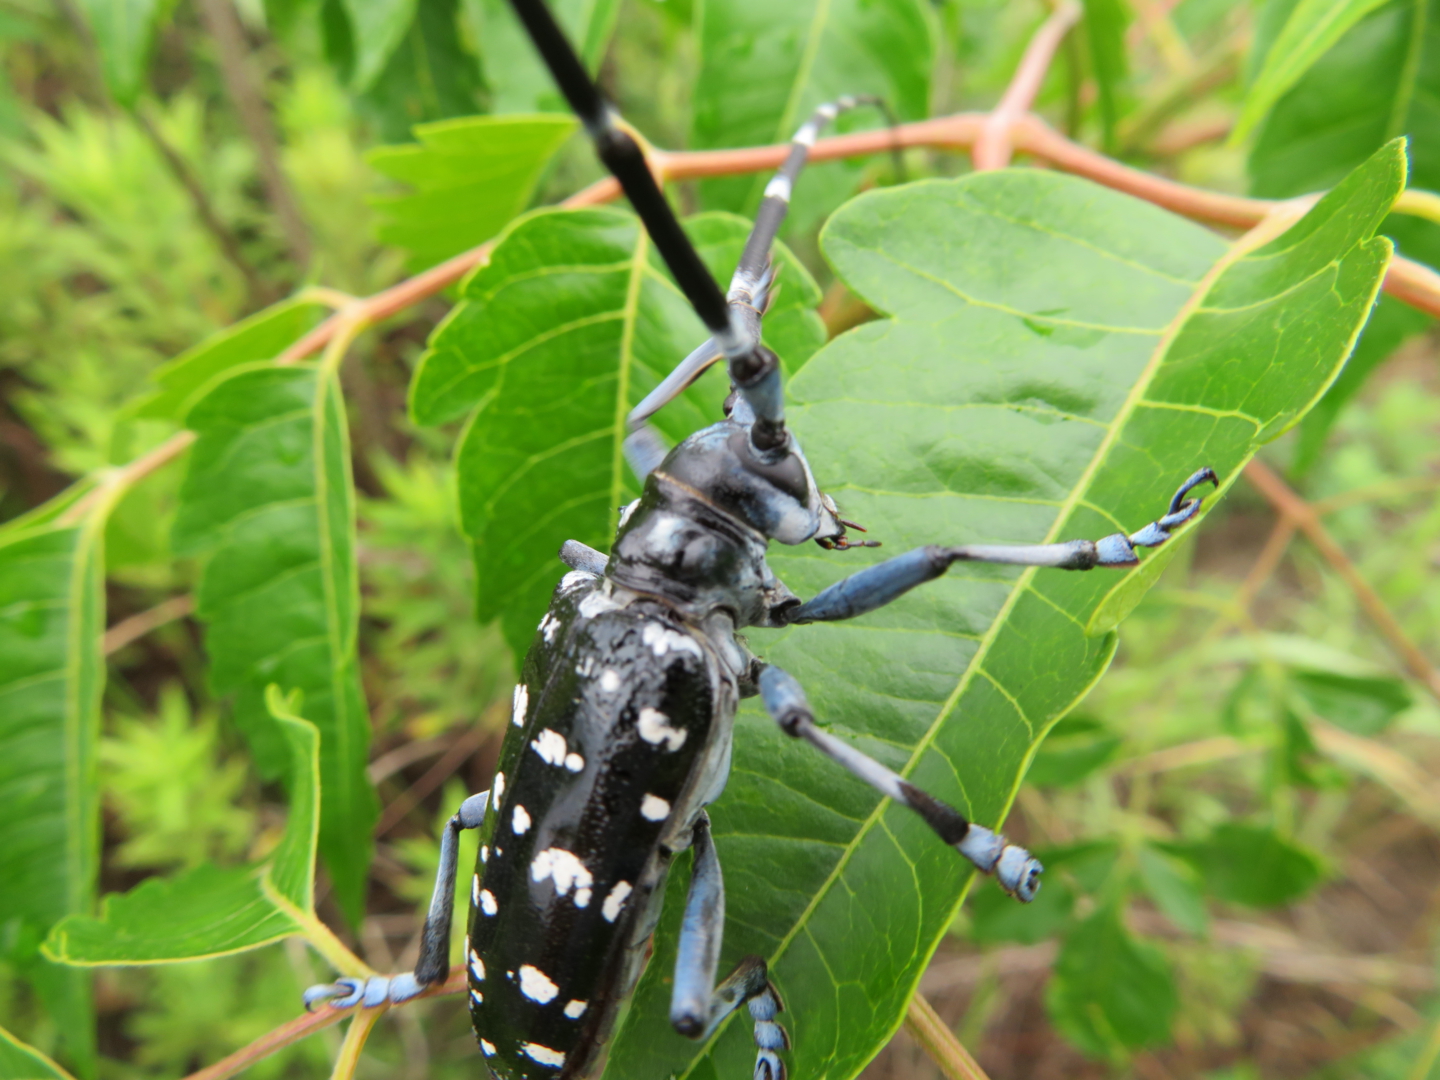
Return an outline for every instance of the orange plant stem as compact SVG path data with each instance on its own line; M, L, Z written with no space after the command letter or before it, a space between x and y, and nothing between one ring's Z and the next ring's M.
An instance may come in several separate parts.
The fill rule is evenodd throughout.
M1028 113L1039 91L1056 53L1065 36L1080 18L1083 9L1077 0L1063 0L1034 34L1014 75L998 105L990 114L972 150L972 162L977 172L1004 168L1009 164L1012 154L1011 127L1023 116Z

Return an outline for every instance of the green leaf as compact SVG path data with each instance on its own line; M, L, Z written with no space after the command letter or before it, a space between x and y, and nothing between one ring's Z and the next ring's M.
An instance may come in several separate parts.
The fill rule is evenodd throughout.
M1402 680L1391 677L1354 677L1331 672L1295 672L1294 677L1296 688L1316 714L1340 727L1363 736L1374 736L1386 730L1396 717L1414 703L1413 695Z
M375 795L365 775L371 724L357 666L358 588L355 559L354 498L344 406L334 372L309 366L242 365L217 384L190 410L187 425L197 433L172 535L176 551L207 556L196 593L197 614L207 625L206 642L212 661L210 680L216 694L234 694L235 719L249 740L263 775L276 776L286 769L289 756L280 728L265 708L264 691L270 683L303 693L305 713L320 731L320 769L324 794L319 846L347 915L360 917L377 810Z
M397 142L408 138L414 124L473 114L478 110L483 82L477 59L468 47L459 25L459 0L412 0L415 15L378 75L370 81L360 100L365 110L374 120L384 141ZM346 43L341 31L348 28L354 42L354 31L348 19L341 19L335 29L337 59L343 59ZM354 66L358 68L360 49L356 48ZM340 0L327 0L338 8Z
M130 407L132 414L138 418L185 420L191 406L203 396L210 384L241 364L272 360L313 326L327 307L302 296L281 301L219 332L155 370L151 377L160 388Z
M1176 926L1193 934L1204 935L1208 930L1208 915L1199 878L1193 867L1146 843L1140 847L1137 854L1139 877L1147 893L1157 906Z
M351 84L354 91L361 92L369 88L404 37L414 18L418 0L343 0L356 46Z
M149 58L157 27L168 15L174 0L77 0L89 21L100 56L102 73L107 90L122 106L133 106L145 87Z
M6 1029L0 1027L0 1080L72 1080L69 1073L40 1051L22 1042Z
M1046 1003L1052 1020L1072 1042L1094 1057L1118 1057L1126 1050L1162 1044L1170 1039L1170 1023L1179 1002L1169 965L1157 948L1130 935L1123 926L1119 905L1108 904L1072 928L1066 937L1047 988Z
M567 538L606 548L617 524L619 508L638 494L621 452L625 415L678 361L708 335L665 273L633 215L613 210L546 211L524 217L511 228L484 267L466 284L463 301L435 334L411 386L411 412L420 424L438 424L471 415L457 451L462 525L475 544L480 619L503 617L504 635L521 656L564 568L555 554ZM820 297L818 288L793 255L777 252L781 288L766 322L767 341L792 364L809 356L823 340L823 328L811 309ZM719 367L656 417L654 422L675 441L719 418L728 385ZM692 237L708 262L729 277L750 225L727 215L704 215L689 222Z
M464 0L464 15L473 30L485 63L486 82L492 110L499 114L566 110L566 104L507 0ZM553 0L548 6L592 75L597 74L619 14L619 0Z
M528 205L541 171L576 127L576 121L567 114L517 117L470 117L417 126L414 131L418 143L374 149L366 158L377 171L410 185L414 192L374 200L381 218L378 238L409 250L414 267L428 267L488 240Z
M1271 829L1238 823L1219 825L1204 842L1190 846L1186 854L1199 870L1206 890L1219 899L1253 907L1272 907L1299 899L1316 886L1324 876L1324 865L1316 854L1282 837Z
M1126 0L1084 0L1084 23L1097 90L1102 127L1106 148L1114 148L1116 128L1121 115L1122 95L1128 72L1126 34L1130 21L1130 10Z
M97 766L101 700L106 674L102 644L105 621L104 536L107 517L125 489L119 478L77 486L84 494L64 493L48 505L0 529L0 909L16 937L37 943L59 918L92 910L99 871L100 818ZM66 1038L69 1054L83 1073L94 1074L94 1015L88 978L47 964L29 951L16 957Z
M1303 75L1357 23L1385 0L1301 0L1293 8L1286 22L1266 54L1263 65L1248 91L1242 110L1230 137L1232 146L1242 141L1270 111L1279 99L1299 81Z
M1099 721L1086 717L1068 717L1059 721L1049 733L1026 774L1027 782L1040 786L1066 786L1077 783L1112 759L1123 742L1120 737L1109 733Z
M886 545L885 551L772 550L771 565L803 597L862 567L922 543L1032 542L1136 529L1164 509L1177 483L1205 463L1234 478L1257 446L1295 420L1335 374L1369 308L1387 261L1388 243L1368 238L1404 179L1399 147L1379 157L1287 234L1258 250L1227 250L1213 234L1160 210L1070 176L1018 169L871 192L843 207L821 236L826 256L849 288L889 317L851 330L822 349L789 384L790 419L823 488ZM711 818L729 889L723 966L750 952L765 957L788 1008L794 1076L852 1077L894 1031L932 951L949 926L971 873L910 811L892 806L780 731L751 704L737 718L733 775ZM1078 574L965 565L886 608L848 623L747 634L758 652L800 678L819 717L842 736L986 826L1001 821L1036 743L1106 669L1116 637L1086 635L1106 598L1146 572ZM672 885L654 957L608 1059L611 1076L742 1076L755 1055L747 1025L731 1022L699 1048L669 1030L665 1020L680 884Z
M697 149L762 145L788 141L817 106L847 94L880 95L901 121L927 116L931 70L935 53L932 17L923 0L800 0L779 4L763 0L701 4L699 18L700 70L694 92L694 114L691 143ZM822 165L808 169L797 188L796 209L808 217L818 204L834 205L854 188L853 174ZM757 206L768 177L759 175L706 182L702 187L707 207L743 211Z
M319 735L314 725L295 715L273 686L266 698L275 722L290 750L290 810L284 837L269 864L256 867L221 868L206 864L172 878L149 878L126 894L109 896L103 903L98 918L74 914L54 927L45 946L46 955L60 963L88 966L156 964L192 960L246 951L307 930L312 919L313 880L319 817Z

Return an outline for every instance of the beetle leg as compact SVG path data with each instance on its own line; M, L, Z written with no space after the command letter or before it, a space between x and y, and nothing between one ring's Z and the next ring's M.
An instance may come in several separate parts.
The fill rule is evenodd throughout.
M343 1009L359 1005L372 1007L385 1003L398 1003L414 997L431 985L444 979L449 969L449 945L458 862L458 837L461 830L478 828L483 822L490 794L485 792L466 799L449 821L441 836L440 857L435 886L423 931L420 955L413 973L404 973L392 976L373 976L368 979L342 978L331 984L319 984L304 990L303 999L308 1010L327 1002L332 1008Z
M1193 474L1172 497L1167 514L1132 535L1117 533L1097 541L1077 540L1041 545L970 545L947 547L932 545L916 549L853 574L821 591L816 597L785 614L785 622L792 624L848 619L882 607L917 586L942 576L954 562L970 561L1076 570L1108 567L1129 568L1138 564L1137 547L1159 547L1172 537L1174 529L1193 518L1200 509L1202 498L1185 499L1189 492L1202 483L1219 484L1215 472L1207 466Z
M608 560L608 556L578 541L572 539L564 542L559 551L559 559L573 570L599 575L604 573Z
M670 1013L671 1023L681 1034L698 1039L709 1036L722 1020L742 1004L748 1004L754 1025L754 1037L758 1050L754 1080L784 1080L785 1069L776 1052L789 1047L787 1035L775 1019L781 1008L779 997L768 980L765 961L756 955L743 958L732 973L717 986L715 982L724 924L724 888L721 867L711 838L709 818L702 810L693 832L694 867L679 939Z
M761 671L759 681L765 708L787 734L804 739L881 793L917 812L947 845L952 846L985 873L994 874L1002 889L1025 902L1032 900L1038 890L1043 866L1024 849L1009 843L1003 835L968 821L955 809L918 788L893 771L818 727L799 681L781 669L770 664Z

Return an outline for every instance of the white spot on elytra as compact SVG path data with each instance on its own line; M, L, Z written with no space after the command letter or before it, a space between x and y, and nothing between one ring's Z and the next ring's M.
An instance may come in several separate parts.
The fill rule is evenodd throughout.
M483 961L479 955L472 950L469 950L469 964L470 970L476 981L485 981L486 973Z
M606 898L602 906L602 916L609 922L614 922L623 908L626 900L633 890L630 883L622 880L616 883Z
M618 528L623 529L639 504L640 500L636 499L622 508L618 524Z
M537 738L531 741L530 746L546 763L553 765L561 765L568 749L565 737L551 729L547 728L542 730Z
M530 829L531 821L530 815L523 806L517 803L512 814L512 831L517 835L522 835Z
M574 570L565 574L561 580L560 585L561 592L568 591L577 587L595 580L596 575L583 571Z
M576 673L582 677L587 678L593 673L594 667L594 662L592 657L587 656L576 668Z
M493 1056L496 1051L496 1046L483 1038L479 1040L482 1051L486 1056Z
M483 1004L484 1000L482 992L477 989L472 988L470 991L470 997L477 1006Z
M524 996L540 1004L547 1004L557 996L558 990L556 983L536 967L527 964L519 967L519 978L521 991Z
M665 656L669 651L688 652L699 658L703 658L703 653L699 644L689 636L670 629L657 622L648 622L642 632L642 641L658 657Z
M498 811L503 795L505 787L505 778L503 772L497 772L492 786L493 796L491 804Z
M578 610L581 616L588 619L593 619L602 614L611 611L617 610L622 606L602 589L596 589L590 593L579 603Z
M605 692L609 693L613 693L620 688L621 682L619 674L613 669L607 669L601 673L599 681L600 688Z
M515 686L512 699L512 723L518 727L523 727L528 707L528 687L522 683Z
M489 851L489 845L481 845L480 850L480 856L482 863L488 863Z
M498 910L498 906L494 895L488 890L481 890L479 894L479 905L483 913L488 916L494 916Z
M641 816L650 821L663 821L670 813L670 803L661 797L646 793L640 809Z
M472 905L478 905L480 901L480 879L478 873L472 876Z
M583 757L577 753L572 753L567 754L564 760L564 765L569 771L579 773L584 767L585 763Z
M588 1005L588 1001L576 1000L572 1000L568 1002L563 1011L564 1015L570 1019L578 1019L585 1011Z
M649 707L645 707L640 710L638 721L638 730L642 739L654 745L664 744L669 751L674 752L682 747L688 736L688 730L671 726L668 715Z
M584 908L589 904L593 883L593 875L573 853L557 847L550 847L537 854L532 861L530 870L532 881L538 883L548 879L552 879L557 895L563 896L569 893L572 887L576 890L574 900L576 907Z
M558 1068L564 1065L565 1054L535 1043L526 1042L522 1044L521 1048L525 1054L538 1063L544 1065Z
M553 643L555 636L558 631L561 622L551 613L548 612L542 619L537 628L542 635L547 644Z

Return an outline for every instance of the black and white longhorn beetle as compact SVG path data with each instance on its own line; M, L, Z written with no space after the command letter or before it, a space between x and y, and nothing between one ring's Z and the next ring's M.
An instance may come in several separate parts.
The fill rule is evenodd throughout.
M626 455L644 485L642 497L624 509L610 556L569 540L559 554L568 567L525 659L493 789L465 800L442 834L440 865L414 973L312 986L305 1003L340 1008L404 1001L446 977L459 830L481 830L465 950L473 1027L491 1073L503 1078L579 1078L588 1071L642 969L673 853L693 845L693 873L679 940L670 1015L677 1032L702 1039L741 1004L749 1005L758 1052L754 1080L783 1080L781 1004L762 957L748 956L716 984L725 906L723 882L704 807L720 795L728 775L736 701L757 693L785 733L808 742L876 790L918 812L940 837L1023 902L1035 897L1042 866L1026 852L820 728L796 679L751 654L735 631L846 619L880 608L962 560L1081 570L1137 565L1136 546L1157 547L1200 509L1188 492L1217 476L1203 467L1182 484L1162 518L1133 534L1041 545L925 546L862 570L802 602L772 573L765 560L769 540L841 550L855 546L833 501L819 491L804 455L785 425L779 361L759 338L770 282L770 250L787 210L792 186L821 127L860 98L820 107L795 135L788 158L767 188L726 298L695 252L647 167L640 148L598 92L542 0L511 0L534 43L712 338L689 356L631 413ZM692 435L668 453L645 421L723 355L733 387L723 421Z

